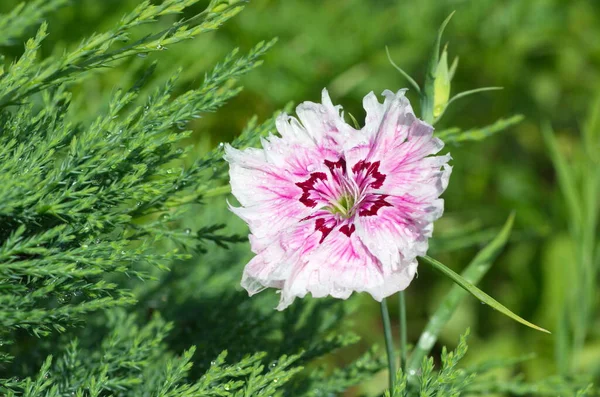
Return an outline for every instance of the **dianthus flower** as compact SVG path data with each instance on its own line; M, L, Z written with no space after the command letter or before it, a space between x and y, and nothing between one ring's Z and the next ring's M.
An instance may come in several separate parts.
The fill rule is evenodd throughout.
M433 127L417 119L403 90L397 92L385 91L382 105L371 91L363 100L366 115L365 126L358 131L344 121L340 106L333 105L326 90L322 92L322 104L304 102L296 108L298 119L282 113L275 122L280 136L271 135L262 141L262 149L250 148L241 151L227 145L225 158L229 162L232 193L242 206L230 209L249 224L251 249L257 255L246 265L241 284L252 295L268 287L282 290L278 310L286 308L294 299L310 293L315 297L331 296L346 299L353 291L367 292L378 301L408 286L416 273L417 257L426 253L433 228L433 222L442 215L444 202L439 197L447 186L451 170L447 163L451 155L433 156L443 148L443 141L432 136Z

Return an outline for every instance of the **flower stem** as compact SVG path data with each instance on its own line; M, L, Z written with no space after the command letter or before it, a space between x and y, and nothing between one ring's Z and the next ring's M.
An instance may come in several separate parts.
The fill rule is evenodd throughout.
M389 314L385 298L381 300L381 312L384 331L385 341L387 353L388 364L389 370L389 386L390 390L393 390L395 383L395 377L396 373L395 366L395 360L393 339L391 327Z
M406 369L407 361L407 328L406 315L405 292L400 290L399 295L399 314L400 336L400 366L404 374Z

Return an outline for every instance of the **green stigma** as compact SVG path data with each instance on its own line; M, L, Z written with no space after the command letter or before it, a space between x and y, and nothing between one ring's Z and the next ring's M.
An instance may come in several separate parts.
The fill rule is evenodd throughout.
M338 214L345 218L349 218L352 215L355 203L355 199L353 195L342 195L338 201L333 201L330 206L325 208L333 214Z

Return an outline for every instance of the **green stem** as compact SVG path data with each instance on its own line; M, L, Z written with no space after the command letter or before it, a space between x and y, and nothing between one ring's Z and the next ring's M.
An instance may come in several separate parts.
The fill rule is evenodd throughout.
M385 341L388 361L389 375L389 386L390 390L393 390L395 383L395 377L396 373L395 366L395 360L393 340L390 319L386 301L385 299L382 299L381 304L381 311L382 319L384 330Z
M405 372L407 363L407 330L406 313L405 292L400 290L399 295L399 313L400 335L400 367L403 373Z

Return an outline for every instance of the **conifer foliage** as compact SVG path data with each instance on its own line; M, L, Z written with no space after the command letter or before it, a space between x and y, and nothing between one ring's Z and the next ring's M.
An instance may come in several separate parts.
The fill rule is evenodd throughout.
M320 372L299 374L305 363L357 340L354 336L333 332L345 309L337 304L301 305L284 315L263 310L260 301L249 301L235 288L240 269L232 265L230 244L244 239L222 231L224 225L213 221L204 207L223 191L226 173L221 146L204 156L193 156L186 125L193 119L218 109L241 90L235 80L255 68L275 41L261 42L244 55L235 50L205 74L204 79L193 88L178 85L177 75L153 76L155 64L150 63L129 86L112 88L110 100L93 120L83 122L72 113L73 88L83 80L133 56L165 51L156 58L163 63L168 57L167 48L217 28L244 8L240 1L212 1L204 11L185 19L181 14L199 0L165 0L158 3L142 2L111 29L82 39L79 46L43 58L39 53L49 30L44 18L68 2L61 0L41 1L33 0L0 17L0 44L11 46L26 41L24 52L14 59L3 59L0 87L0 395L47 396L267 396L293 393L286 390L302 378L307 393L326 376ZM381 369L380 357L369 354L321 387L323 392L342 390ZM260 124L253 120L233 144L242 147L255 142L273 126L273 119ZM176 17L172 26L147 35L136 33L139 25L157 26L167 16ZM197 218L194 230L182 227L184 218ZM22 37L33 29L38 31L31 39Z

